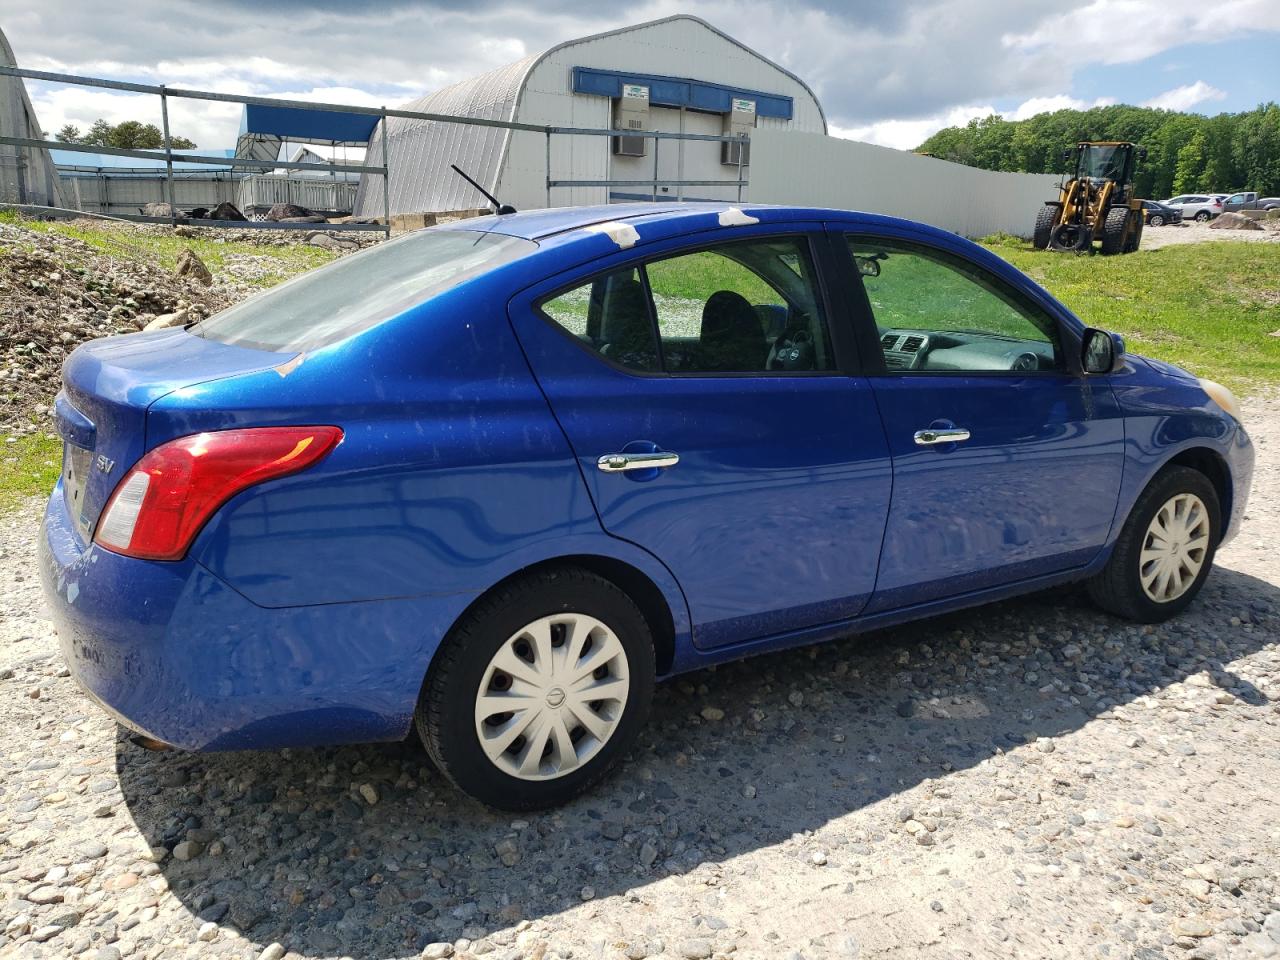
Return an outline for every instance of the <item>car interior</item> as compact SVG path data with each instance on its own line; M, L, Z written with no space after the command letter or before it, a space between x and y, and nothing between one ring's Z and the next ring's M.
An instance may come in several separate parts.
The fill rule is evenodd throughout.
M542 311L597 352L620 365L641 371L677 373L712 373L833 370L834 359L816 294L807 254L794 238L736 243L672 257L598 277L588 285L543 302Z
M909 245L850 240L851 252L875 319L886 368L892 371L970 372L1034 372L1061 369L1062 359L1055 322L993 277L965 261Z

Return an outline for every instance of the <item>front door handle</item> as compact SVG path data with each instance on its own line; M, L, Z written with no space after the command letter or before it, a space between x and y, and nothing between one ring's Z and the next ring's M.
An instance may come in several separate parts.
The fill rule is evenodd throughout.
M639 470L668 468L679 463L679 454L667 452L654 452L652 453L616 453L599 456L597 463L598 469L604 472L621 472Z
M915 444L923 446L948 443L962 442L970 439L970 431L965 428L930 428L916 431L914 435Z

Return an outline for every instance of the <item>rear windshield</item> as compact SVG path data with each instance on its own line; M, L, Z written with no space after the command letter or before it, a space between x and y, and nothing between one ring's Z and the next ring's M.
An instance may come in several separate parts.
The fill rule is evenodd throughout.
M354 254L286 282L192 326L189 331L207 339L266 350L288 352L314 350L352 336L469 279L536 250L536 244L526 239L473 231L443 230L413 233Z

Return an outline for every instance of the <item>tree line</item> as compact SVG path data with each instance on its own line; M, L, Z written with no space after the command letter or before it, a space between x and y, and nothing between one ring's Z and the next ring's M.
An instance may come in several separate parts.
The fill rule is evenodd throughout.
M155 124L129 120L114 125L103 119L97 119L87 131L83 132L74 124L66 124L55 134L55 138L62 142L112 147L122 149L163 149L163 133ZM194 149L197 145L188 138L171 135L171 146L175 149Z
M1280 195L1280 104L1271 101L1248 112L1210 116L1119 104L1082 110L1060 110L1013 122L996 114L937 132L918 147L918 152L980 168L1000 171L1061 174L1068 169L1061 152L1081 140L1130 140L1148 148L1148 159L1138 165L1134 184L1139 197L1161 199L1188 192L1255 190L1264 195Z

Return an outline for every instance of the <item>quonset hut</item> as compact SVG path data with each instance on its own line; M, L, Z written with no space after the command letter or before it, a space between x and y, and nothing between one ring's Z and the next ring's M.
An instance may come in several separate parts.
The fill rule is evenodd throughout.
M62 205L57 174L47 151L35 148L0 145L0 203L44 205L57 207ZM23 81L15 77L0 77L0 135L31 140L45 139ZM0 66L17 66L13 51L4 34L0 31Z
M679 15L562 43L545 52L454 85L403 106L405 110L564 127L735 135L766 128L826 134L826 120L814 92L798 77L699 18ZM547 206L547 139L542 133L391 117L387 122L391 214L437 213L485 206L477 192L449 169L454 162L504 202L522 208ZM551 179L600 181L663 179L737 181L741 146L712 141L660 141L655 171L654 140L645 137L551 136ZM551 191L551 206L602 202L652 198L654 189L647 186L561 186ZM658 199L736 199L736 185L656 188ZM363 176L355 208L360 217L383 215L382 176ZM371 137L367 163L383 164L380 128ZM745 177L749 150L742 153Z

